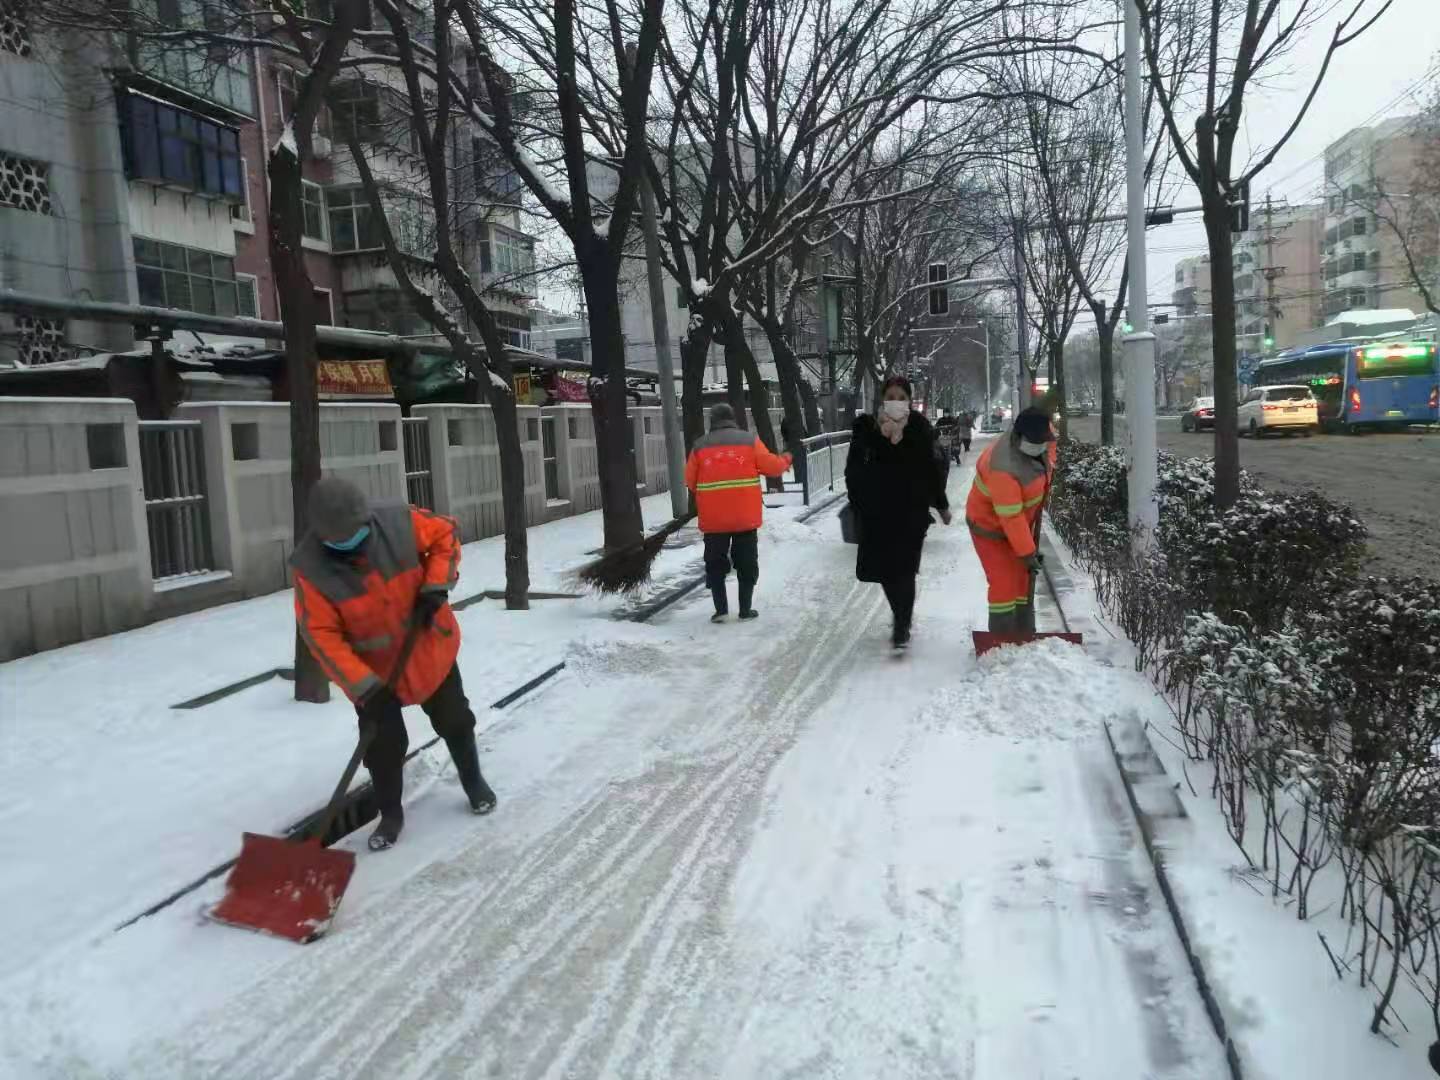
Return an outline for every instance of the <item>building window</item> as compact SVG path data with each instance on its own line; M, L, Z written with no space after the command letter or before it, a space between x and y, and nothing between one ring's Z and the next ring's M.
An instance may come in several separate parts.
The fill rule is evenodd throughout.
M1367 230L1367 222L1365 217L1362 216L1351 219L1348 223L1348 227L1345 231L1345 235L1361 236L1366 234Z
M48 178L48 164L39 161L0 152L0 205L49 216L53 213Z
M481 272L505 275L521 275L534 273L534 242L531 238L518 235L493 226L489 232L489 237L481 244Z
M22 7L18 0L0 0L0 49L22 57L28 57L32 55L33 45Z
M259 318L258 297L258 281L255 275L241 274L236 274L237 296L237 314L242 317L251 318Z
M248 164L242 156L240 168L241 182L240 201L230 204L230 216L233 221L244 223L251 223L253 219L248 198Z
M339 252L379 249L383 247L380 230L373 219L372 212L366 193L360 187L329 189L326 199L328 210L332 250Z
M380 140L381 133L379 89L376 85L358 79L334 83L330 96L332 107L332 126L337 136L344 141L352 137L362 142L376 142Z
M72 354L66 342L66 328L64 320L54 320L21 315L14 317L17 359L24 366L38 366L70 359Z
M303 226L302 233L304 237L323 242L327 240L328 236L326 225L326 209L324 191L320 185L307 181L302 181Z
M331 293L330 289L321 289L317 288L312 291L315 321L317 325L334 325L334 317Z
M232 256L224 255L136 237L134 247L139 297L141 305L174 308L206 314L232 316L239 314L239 295Z
M126 173L129 179L176 186L191 192L243 201L243 166L239 151L238 132L192 113L146 98L128 94L120 96L121 130Z
M290 123L305 77L295 69L284 65L278 65L274 68L277 87L277 98L281 123L286 124ZM314 130L315 135L329 139L332 133L330 112L327 106L322 105L317 115ZM330 21L328 14L324 21Z
M401 292L396 289L377 289L345 293L343 299L346 325L354 328L392 333L401 336L413 336L427 332L432 329L420 319Z

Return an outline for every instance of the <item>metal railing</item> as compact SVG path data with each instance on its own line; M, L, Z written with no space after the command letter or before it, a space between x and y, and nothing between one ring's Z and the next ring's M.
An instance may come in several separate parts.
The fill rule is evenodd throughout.
M203 437L200 421L143 421L139 423L139 443L152 575L157 582L184 576L205 573L215 569L207 499Z
M403 438L403 453L408 503L426 509L434 510L434 488L429 431L429 419L425 417L407 417L402 420Z
M848 430L819 435L803 440L802 445L805 464L802 475L804 505L808 506L818 493L836 490L837 482L843 482L844 468L852 433Z

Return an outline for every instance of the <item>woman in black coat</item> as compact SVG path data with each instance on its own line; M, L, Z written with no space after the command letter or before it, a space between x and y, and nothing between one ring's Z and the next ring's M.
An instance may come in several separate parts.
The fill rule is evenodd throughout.
M882 584L894 618L892 644L901 650L909 643L918 572L925 535L931 523L930 508L936 509L947 526L952 518L945 489L947 470L935 443L934 431L923 415L911 409L912 391L909 381L898 375L886 381L879 416L863 415L855 421L846 468L848 496L857 518L859 541L856 572L858 580Z

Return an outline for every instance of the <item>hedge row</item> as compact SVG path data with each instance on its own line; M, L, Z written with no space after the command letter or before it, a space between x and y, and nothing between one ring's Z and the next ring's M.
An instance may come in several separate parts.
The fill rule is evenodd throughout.
M1125 455L1116 448L1066 443L1051 504L1055 528L1096 583L1100 599L1137 647L1138 666L1152 675L1174 706L1179 741L1189 758L1213 765L1213 790L1229 831L1253 872L1303 920L1315 915L1311 888L1326 869L1341 874L1348 941L1325 943L1338 975L1375 989L1371 1029L1378 1033L1399 1020L1391 1003L1403 977L1428 1000L1436 1033L1440 1037L1440 608L1440 582L1364 576L1366 529L1347 508L1314 493L1274 495L1244 477L1239 502L1222 513L1213 507L1213 462L1161 455L1158 492L1160 520L1155 544L1142 556L1133 555L1127 531Z

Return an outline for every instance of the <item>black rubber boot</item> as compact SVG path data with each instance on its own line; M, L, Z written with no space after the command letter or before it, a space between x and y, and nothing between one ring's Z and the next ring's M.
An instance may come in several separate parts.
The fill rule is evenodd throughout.
M404 815L402 805L403 767L392 769L371 769L371 779L377 808L380 815L380 821L368 840L370 850L378 851L391 847L396 843L404 825Z
M753 609L753 592L755 587L753 582L741 582L739 588L739 619L744 620L752 620L758 617L758 613Z
M723 621L728 615L728 599L726 589L723 586L711 589L715 610L711 620L717 623Z
M473 734L446 739L446 741L472 812L478 815L488 814L494 810L498 799L484 778L479 764L478 753Z

